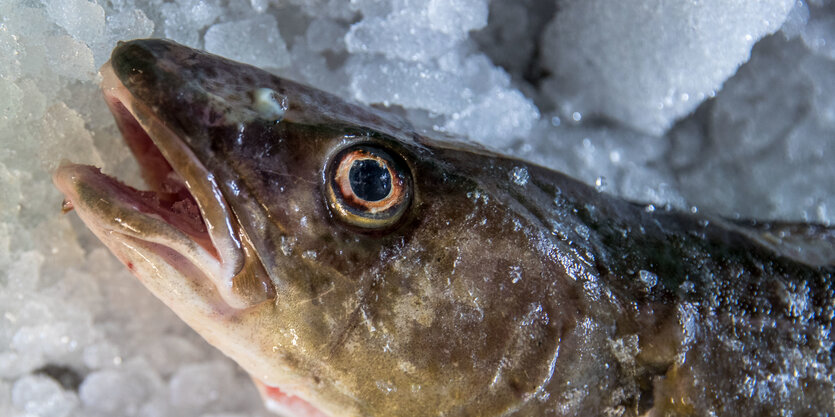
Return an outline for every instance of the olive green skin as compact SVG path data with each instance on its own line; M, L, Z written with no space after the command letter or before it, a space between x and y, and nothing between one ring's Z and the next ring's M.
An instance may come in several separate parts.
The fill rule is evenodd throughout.
M128 90L186 143L215 179L275 287L275 299L231 314L205 337L241 363L257 380L276 372L290 375L311 402L332 415L425 416L760 415L779 415L781 411L834 413L832 365L833 267L809 264L772 250L726 222L644 207L603 194L565 175L464 144L431 140L392 114L345 102L329 94L273 76L258 69L162 40L139 40L121 44L113 51L112 66ZM335 152L355 144L374 144L403 159L413 180L412 199L406 214L387 229L372 231L345 224L328 209L326 168ZM802 375L765 399L742 392L748 382L792 371L799 356L818 364L823 376ZM253 88L270 88L287 98L288 109L280 121L261 119L250 105ZM643 270L657 275L657 285L649 286L639 279ZM802 312L792 301L798 293L808 294ZM513 172L526 171L527 181L512 182ZM248 347L245 358L232 344Z

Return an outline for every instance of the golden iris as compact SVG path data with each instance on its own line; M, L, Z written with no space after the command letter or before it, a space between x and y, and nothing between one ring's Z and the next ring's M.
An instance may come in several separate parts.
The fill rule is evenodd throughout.
M349 147L338 152L332 159L326 171L326 191L329 207L336 217L352 226L373 230L385 229L394 226L405 212L411 199L412 189L411 176L407 166L400 158L376 145L364 144Z

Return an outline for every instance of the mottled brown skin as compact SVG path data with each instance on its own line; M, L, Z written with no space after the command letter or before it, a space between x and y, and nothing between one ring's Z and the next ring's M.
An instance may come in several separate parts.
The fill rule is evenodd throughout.
M663 210L652 211L601 193L562 174L471 146L428 139L389 113L347 103L331 95L270 75L264 71L161 40L142 40L122 44L113 52L112 65L125 86L186 142L217 182L275 286L276 299L239 312L225 325L260 353L265 367L275 359L310 386L312 402L335 415L426 416L757 415L779 415L781 408L802 415L833 414L833 290L831 265L815 265L764 246L750 237L755 232L726 222ZM369 232L344 224L327 209L323 171L334 152L356 143L373 143L401 156L412 172L414 197L406 216L389 230ZM250 90L268 87L286 96L289 108L279 123L252 116ZM760 398L744 389L752 378L773 388L772 376L791 371L799 357L818 364L816 377L811 370ZM510 180L513 169L525 168L530 178L523 186ZM642 270L657 274L658 284L649 288L638 279ZM800 310L789 300L806 290L807 308Z

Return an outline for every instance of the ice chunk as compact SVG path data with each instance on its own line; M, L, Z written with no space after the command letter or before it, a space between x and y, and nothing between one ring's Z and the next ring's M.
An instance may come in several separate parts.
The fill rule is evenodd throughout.
M69 79L80 80L92 80L96 74L93 53L87 45L69 36L63 35L54 37L47 41L49 64L55 73Z
M87 376L79 388L79 396L84 405L94 410L111 415L135 415L137 411L145 402L148 397L152 394L151 387L145 384L141 377L128 370L105 370L93 373Z
M813 50L820 54L827 56L831 59L835 59L835 14L830 14L818 19L812 19L801 33L802 38L806 45Z
M164 18L164 32L165 36L183 44L194 47L198 47L200 42L200 31L204 28L215 22L224 10L217 0L185 0L175 3L166 3L161 6L161 11Z
M337 20L349 20L353 17L355 9L351 8L355 0L348 1L342 0L287 0L288 3L298 6L306 15L311 17L326 18ZM388 2L376 0L371 0L371 2L388 5Z
M171 379L169 394L174 405L181 408L200 410L213 404L232 404L236 400L225 394L235 385L236 381L232 367L226 362L213 362L204 364L183 366Z
M333 51L341 51L345 49L344 37L347 32L347 27L340 22L323 19L315 19L308 26L305 37L306 37L307 46L311 51L320 52L328 50Z
M20 186L21 179L21 175L28 175L17 170L8 170L4 164L0 163L0 221L10 221L16 218L21 209L21 205L23 201L23 193ZM2 87L2 82L0 82L0 87Z
M27 374L45 364L43 357L39 355L30 352L20 353L13 351L4 351L0 353L0 378L17 378Z
M205 35L205 43L207 51L260 67L279 68L289 65L290 61L286 45L279 32L276 19L269 15L263 15L254 18L217 24L209 28Z
M73 413L79 404L78 397L73 394L62 389L58 382L46 376L36 375L32 376L26 376L18 380L12 388L12 402L18 408L34 415L43 416L65 417Z
M70 108L65 103L59 102L49 109L40 128L40 152L41 159L50 171L63 158L67 158L72 154L76 163L86 163L101 167L106 166L95 148L91 134L85 127L85 122L77 112Z
M164 376L169 376L186 364L193 364L205 359L204 352L192 343L180 337L167 335L160 338L147 348L145 354L151 364L157 372Z
M440 56L455 47L459 41L465 38L468 31L484 27L487 19L487 6L484 0L467 0L445 1L431 0L427 2L405 2L404 7L398 8L385 15L373 14L354 24L346 36L345 41L349 51L356 52L382 53L388 56L407 60L422 61Z
M350 85L355 98L366 103L396 104L406 107L422 108L438 113L452 113L465 107L469 102L472 92L465 88L448 88L452 85L461 86L465 81L458 75L437 69L424 63L395 60L386 60L379 56L354 56L349 61L346 72L352 76Z
M5 23L0 23L0 55L5 58L0 61L0 79L11 81L17 79L21 74L21 63L20 58L22 46L20 44L17 37L10 31ZM0 114L6 114L4 108L0 104Z
M85 366L91 369L98 369L112 367L122 363L122 358L119 352L119 348L113 344L108 342L102 342L90 345L84 348L82 358Z
M390 57L394 57L406 60L423 61L437 57L447 52L456 45L456 38L448 34L415 24L413 14L404 11L385 18L375 18L365 19L353 25L345 38L346 45L349 52L382 53Z
M829 190L835 189L835 166L829 162L835 155L835 117L835 63L827 58L811 54L804 43L797 39L787 40L780 35L763 40L753 51L751 61L742 67L717 96L708 116L707 129L676 129L671 137L676 157L673 166L684 194L694 202L726 213L755 218L790 217L824 222L831 221L835 198ZM720 153L710 153L709 148L722 148Z
M487 23L488 9L486 0L429 0L427 7L427 17L431 28L445 33L452 34L459 32L464 32L483 28Z
M563 2L544 37L543 52L546 64L553 74L549 82L550 93L563 113L600 114L652 134L661 134L678 118L690 112L706 98L710 97L749 55L752 45L764 35L778 30L794 4L794 0L776 0L752 2L728 2L721 0L668 2L663 0L610 2L603 0Z
M454 134L471 138L498 148L505 148L514 140L530 131L539 117L539 111L532 102L518 91L501 88L497 87L481 97L479 101L459 112L453 114L442 129Z
M810 16L810 12L807 4L802 0L798 0L781 28L781 31L786 37L791 38L800 35L805 29Z
M27 293L36 289L38 285L38 277L45 259L43 255L36 251L25 251L27 252L18 253L15 260L8 268L6 272L6 283L5 290L15 293Z
M281 71L281 75L316 87L334 94L346 97L350 97L348 76L342 69L338 70L331 70L328 65L325 57L307 47L307 43L298 41L293 46L290 52L291 61L293 65Z
M85 0L54 0L45 2L47 12L54 22L65 29L69 35L89 45L101 42L105 31L105 13L103 8L96 3Z

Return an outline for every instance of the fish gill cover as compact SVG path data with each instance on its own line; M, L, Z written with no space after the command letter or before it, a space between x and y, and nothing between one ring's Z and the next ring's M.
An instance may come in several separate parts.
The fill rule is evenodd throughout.
M61 159L92 164L140 186L138 170L100 96L97 71L119 39L163 37L270 69L276 73L361 102L393 107L421 128L465 137L585 180L603 190L656 206L695 207L729 216L794 219L830 223L835 215L835 49L835 3L826 0L741 2L703 1L662 2L465 0L391 1L163 1L11 0L0 4L0 201L0 415L99 416L267 415L244 373L201 340L132 278L73 216L59 216L61 199L48 177ZM780 381L755 381L743 389L752 395L768 394Z

